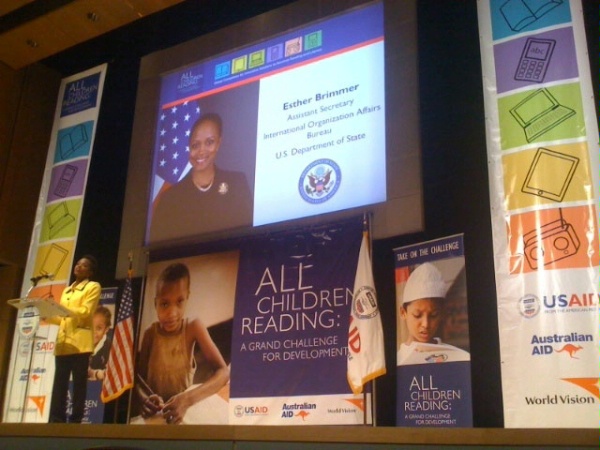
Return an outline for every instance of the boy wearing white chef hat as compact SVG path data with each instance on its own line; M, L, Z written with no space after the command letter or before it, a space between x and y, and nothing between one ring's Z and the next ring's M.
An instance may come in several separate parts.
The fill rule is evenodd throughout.
M400 317L405 321L408 331L408 337L400 346L397 357L397 365L421 364L460 361L470 361L470 353L451 345L442 343L441 339L436 336L444 318L444 302L449 286L436 266L427 262L418 266L410 275L404 289Z

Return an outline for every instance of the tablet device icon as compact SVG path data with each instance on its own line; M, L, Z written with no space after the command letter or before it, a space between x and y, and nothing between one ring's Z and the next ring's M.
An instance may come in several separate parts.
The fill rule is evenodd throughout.
M544 80L556 42L555 40L549 39L527 38L525 45L522 52L514 78L516 81L525 81L541 83Z
M562 202L573 177L579 162L579 159L573 156L555 151L545 148L539 148L534 157L522 187L522 192L532 194L558 202Z
M537 90L510 109L510 113L524 130L527 141L530 142L553 128L567 119L575 115L575 111L559 103L551 94L547 89L543 88Z
M49 249L45 256L41 266L40 273L44 275L53 274L57 274L62 266L67 257L69 253L67 249L56 244L52 244Z

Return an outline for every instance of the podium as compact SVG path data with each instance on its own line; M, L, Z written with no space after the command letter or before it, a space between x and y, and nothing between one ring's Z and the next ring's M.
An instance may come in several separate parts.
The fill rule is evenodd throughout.
M45 358L53 353L53 348L58 327L40 327L41 318L57 316L67 317L76 315L68 309L49 298L39 298L25 297L8 300L7 303L18 310L16 325L16 334L18 352L13 355L12 363L14 376L9 379L8 395L6 401L4 422L28 422L33 412L34 419L43 414L44 404L50 394L53 377L53 372L47 377Z
M7 301L8 304L20 310L27 308L34 307L39 311L39 315L43 318L56 316L65 317L71 317L75 315L70 310L51 299L45 298L32 298L27 297L21 298L11 299Z

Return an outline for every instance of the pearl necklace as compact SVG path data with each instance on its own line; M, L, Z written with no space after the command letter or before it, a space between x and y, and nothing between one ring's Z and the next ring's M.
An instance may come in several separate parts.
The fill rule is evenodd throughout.
M212 188L214 181L215 177L214 174L209 184L205 186L201 186L197 184L194 181L194 185L202 192L206 192Z
M214 182L214 177L209 184L205 187L199 186L196 187L202 192L206 192L211 189L212 186Z

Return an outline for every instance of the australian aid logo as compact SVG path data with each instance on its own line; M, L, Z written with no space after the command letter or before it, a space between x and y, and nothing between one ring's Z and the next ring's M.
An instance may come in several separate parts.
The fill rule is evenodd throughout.
M591 348L595 345L593 335L576 332L564 334L559 333L547 334L533 334L530 341L532 356L541 356L558 355L568 359L580 359L581 356L586 354L586 348Z
M302 403L285 403L282 405L281 418L286 419L291 419L300 420L303 422L307 420L311 413L317 409L317 405L314 403L304 402Z

